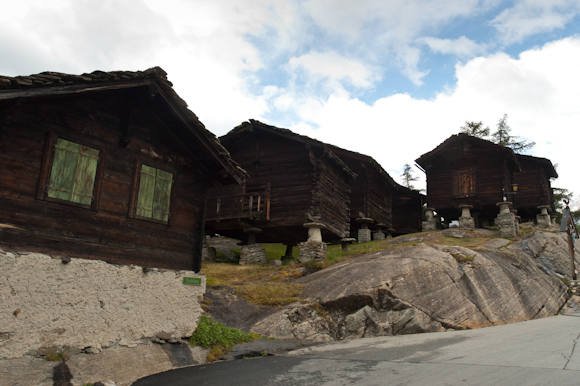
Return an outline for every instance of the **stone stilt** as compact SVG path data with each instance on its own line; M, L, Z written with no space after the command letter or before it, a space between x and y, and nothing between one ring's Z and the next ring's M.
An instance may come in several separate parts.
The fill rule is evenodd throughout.
M358 218L357 217L356 222L360 224L360 228L358 231L358 243L366 243L371 241L371 231L368 227L368 225L373 223L375 221L374 220L370 218L362 217L363 218Z
M373 235L373 240L384 240L385 238L385 233L382 232L382 228L383 228L387 225L382 223L377 223L376 225L376 229Z
M202 261L212 261L216 260L217 252L215 247L205 246L204 246L202 250Z
M265 250L259 246L256 242L256 235L261 232L261 229L253 227L243 229L244 232L248 234L248 239L247 244L242 246L240 254L240 259L239 264L243 265L255 263L266 263L267 261Z
M209 244L210 240L210 236L206 234L202 248L202 261L212 261L216 259L216 256L217 252L215 248L210 246Z
M549 228L551 224L551 220L550 216L549 211L552 207L549 205L542 205L537 207L542 212L536 216L536 221L538 226L546 228Z
M424 232L433 231L437 230L437 222L434 216L434 213L435 209L433 208L428 207L424 209L425 214L424 212L425 221L422 222L422 231Z
M468 205L460 205L459 208L461 209L462 213L461 217L459 219L459 228L468 229L474 229L475 227L475 223L470 211L473 207L474 206Z
M389 239L393 237L393 233L395 232L395 229L390 227L390 228L387 229L387 233L386 238Z
M322 240L322 229L325 229L325 225L317 222L311 222L303 224L303 226L308 229L308 241L299 243L300 251L300 255L299 262L304 263L310 261L325 262L327 251L327 245Z
M496 204L500 209L500 212L496 218L496 222L499 227L499 233L501 237L507 237L511 238L516 237L515 215L510 211L510 207L513 205L512 202L507 201L503 201Z
M342 240L341 238L341 243L342 251L344 252L349 251L349 245L357 240L354 238L343 238Z

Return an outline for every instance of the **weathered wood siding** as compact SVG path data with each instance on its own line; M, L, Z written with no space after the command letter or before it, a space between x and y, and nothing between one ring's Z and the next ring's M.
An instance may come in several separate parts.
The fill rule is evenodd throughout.
M204 194L208 187L206 179L198 173L201 166L188 154L183 152L166 126L154 113L154 108L145 104L132 112L130 143L125 149L119 146L130 104L126 95L99 95L32 102L26 100L22 105L2 110L0 134L0 245L9 248L22 248L49 253L104 260L113 263L184 269L192 269L194 254L200 254L203 231ZM98 149L104 162L100 183L100 195L93 209L62 201L45 199L39 186L49 132L68 140ZM129 204L134 187L132 181L138 162L172 172L174 176L169 223L165 224L138 218L129 218Z
M458 143L446 151L444 156L439 157L426 166L428 204L449 220L457 219L460 215L459 205L470 205L474 206L474 212L481 211L484 216L494 216L496 209L496 203L502 200L503 195L502 186L511 186L511 169L499 152L475 146L468 143ZM470 172L474 180L475 192L458 192L455 188L454 181L458 180L458 176Z
M348 230L348 199L350 192L350 185L340 171L327 160L321 150L315 146L310 146L308 142L295 140L248 126L245 130L219 139L228 150L235 161L250 174L247 184L246 192L250 192L253 187L270 186L270 220L251 221L241 218L242 223L235 221L213 221L212 216L208 216L208 229L224 235L243 239L247 236L242 232L242 228L251 224L263 230L257 237L258 242L296 243L307 240L308 230L302 226L309 221L308 214L312 217L320 216L320 221L327 227L322 236L329 239L343 238ZM219 187L210 190L209 203L230 190Z
M513 197L514 207L518 210L518 214L524 216L523 220L533 220L540 211L537 207L541 205L551 205L553 211L553 192L551 186L550 179L547 174L545 168L540 164L532 159L520 157L519 159L521 170L514 172L513 181L518 184L517 194Z
M355 219L362 217L372 218L375 222L368 227L374 228L376 224L383 224L383 232L387 228L392 226L393 216L392 202L394 187L393 181L390 181L387 176L381 173L378 168L380 166L370 157L333 146L330 146L332 152L342 160L357 176L351 185L350 204L350 235L356 235L360 226Z
M327 167L319 159L314 177L314 188L312 194L312 206L310 210L310 214L319 214L321 217L320 222L324 224L327 228L328 237L337 238L342 238L346 236L345 232L349 230L349 209L350 184L346 183L339 170ZM336 235L334 237L330 234Z
M422 219L422 206L423 202L421 198L422 196L417 193L408 195L396 194L393 197L393 202L392 206L393 210L393 217L392 226L395 230L394 233L398 235L419 232L421 231L422 227L421 223Z

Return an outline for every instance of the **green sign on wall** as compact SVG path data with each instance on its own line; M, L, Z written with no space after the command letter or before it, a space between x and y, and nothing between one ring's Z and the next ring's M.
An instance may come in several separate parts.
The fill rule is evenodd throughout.
M184 277L183 280L183 284L185 285L189 285L200 286L201 284L201 278L196 278Z

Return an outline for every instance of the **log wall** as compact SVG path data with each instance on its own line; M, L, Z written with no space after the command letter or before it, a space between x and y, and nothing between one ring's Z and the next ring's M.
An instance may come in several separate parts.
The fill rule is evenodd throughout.
M441 157L426 167L427 177L428 204L448 220L458 219L462 212L458 209L459 205L472 205L475 212L480 211L485 216L493 217L497 214L496 203L502 200L503 196L502 186L511 186L511 168L497 152L473 146L460 146L449 150L447 157ZM454 173L469 169L473 171L475 180L475 193L467 195L454 195L453 185Z
M152 106L144 105L132 111L130 145L126 149L118 145L126 129L127 111L132 107L124 96L113 95L89 96L32 102L28 101L8 112L4 109L0 138L0 234L0 245L7 249L24 247L28 250L108 261L112 263L183 269L193 269L194 256L201 253L201 236L197 234L203 227L204 194L208 188L207 179L198 173L202 167L177 144L166 124L157 119ZM47 149L46 143L51 133L68 140L98 149L104 163L102 177L96 181L101 187L97 205L91 208L53 199L47 200L43 192L41 177ZM134 188L133 177L139 162L174 173L169 224L163 224L141 218L130 218L129 201Z
M308 217L320 216L320 221L326 225L327 229L324 233L325 239L342 238L348 230L348 199L350 192L350 185L342 173L325 158L321 151L309 145L307 141L295 140L257 129L248 128L243 132L239 132L219 139L228 150L235 161L250 174L247 185L246 193L250 192L252 186L262 186L267 184L271 185L270 196L270 221L255 222L254 225L264 230L257 236L258 242L270 242L293 243L305 241L308 233L303 224L310 221ZM243 223L235 221L209 221L207 226L220 234L245 239L242 229L247 219L242 219ZM210 190L210 200L223 195L231 189L218 187Z

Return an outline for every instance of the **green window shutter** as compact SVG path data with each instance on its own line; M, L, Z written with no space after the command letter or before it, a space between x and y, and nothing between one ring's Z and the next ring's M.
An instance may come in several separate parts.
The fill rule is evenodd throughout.
M86 205L91 204L99 153L100 151L68 141L59 138L56 144L54 157L48 189L47 193L48 197L69 201Z
M172 185L172 174L161 170L157 170L157 177L155 185L155 190L153 202L153 218L167 222L169 218L170 198L171 189Z
M141 167L141 172L139 186L138 198L136 212L137 216L152 218L153 208L153 200L155 187L156 169L143 164Z
M80 146L79 161L77 167L77 171L73 191L72 201L75 202L87 205L91 204L95 179L98 160L98 151L85 146Z
M171 193L173 175L168 172L145 165L142 165L139 186L138 198L137 202L136 215L142 217L150 218L167 222L169 218L170 197Z

